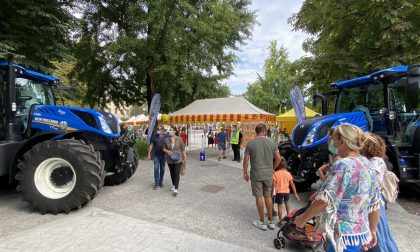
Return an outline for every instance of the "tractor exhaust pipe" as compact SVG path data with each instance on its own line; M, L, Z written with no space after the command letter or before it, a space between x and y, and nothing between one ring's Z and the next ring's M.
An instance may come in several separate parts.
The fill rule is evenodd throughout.
M15 76L15 68L13 64L13 55L9 53L8 58L7 76L6 95L6 102L5 107L6 113L5 115L7 128L6 135L6 141L19 141L22 139L18 125L16 122L16 99Z

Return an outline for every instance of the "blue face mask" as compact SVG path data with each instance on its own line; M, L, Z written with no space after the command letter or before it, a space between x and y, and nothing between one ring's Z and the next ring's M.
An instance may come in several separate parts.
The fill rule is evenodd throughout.
M338 151L336 147L334 146L334 142L332 141L330 141L328 145L328 149L330 153L334 154L332 155L337 155Z

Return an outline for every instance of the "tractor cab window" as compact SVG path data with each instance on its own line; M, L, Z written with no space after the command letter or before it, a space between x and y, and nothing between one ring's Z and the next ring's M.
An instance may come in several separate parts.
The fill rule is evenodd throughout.
M372 84L368 85L357 87L342 89L339 94L336 105L336 113L342 113L356 111L361 111L365 113L368 121L370 130L379 133L386 130L386 121L383 115L379 113L380 109L385 107L384 97L384 89L382 84L370 83Z
M370 85L359 87L349 88L341 90L337 101L336 112L337 113L351 112L357 107L366 107L370 113L378 112L382 108L384 107L384 90L382 85L377 84L375 85Z
M412 144L414 133L416 126L420 119L420 88L416 85L410 85L407 80L407 78L402 78L395 82L390 85L392 101L391 104L391 110L396 111L395 136L395 142L402 144Z
M44 82L40 82L35 80L22 78L16 78L16 98L17 114L18 120L22 121L25 129L26 129L28 121L29 110L33 104L41 104L54 105L54 99L51 86Z

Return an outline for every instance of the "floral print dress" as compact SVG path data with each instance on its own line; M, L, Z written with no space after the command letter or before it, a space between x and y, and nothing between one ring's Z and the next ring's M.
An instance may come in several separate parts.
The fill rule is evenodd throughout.
M328 205L326 209L320 217L320 222L329 239L335 251L341 252L348 246L357 246L369 243L372 238L369 227L368 214L373 211L378 210L382 203L380 195L380 189L376 179L374 170L370 168L370 162L363 156L357 157L349 157L338 160L333 165L325 181L321 186L316 199L326 202Z

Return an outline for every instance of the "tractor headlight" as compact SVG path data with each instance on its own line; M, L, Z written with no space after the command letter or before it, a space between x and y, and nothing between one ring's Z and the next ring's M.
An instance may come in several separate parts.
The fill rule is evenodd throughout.
M106 120L103 116L99 116L99 119L101 127L103 131L109 134L112 134L112 131L108 124Z
M308 134L307 136L302 144L302 146L306 146L311 145L314 141L315 134L316 128L315 126Z

